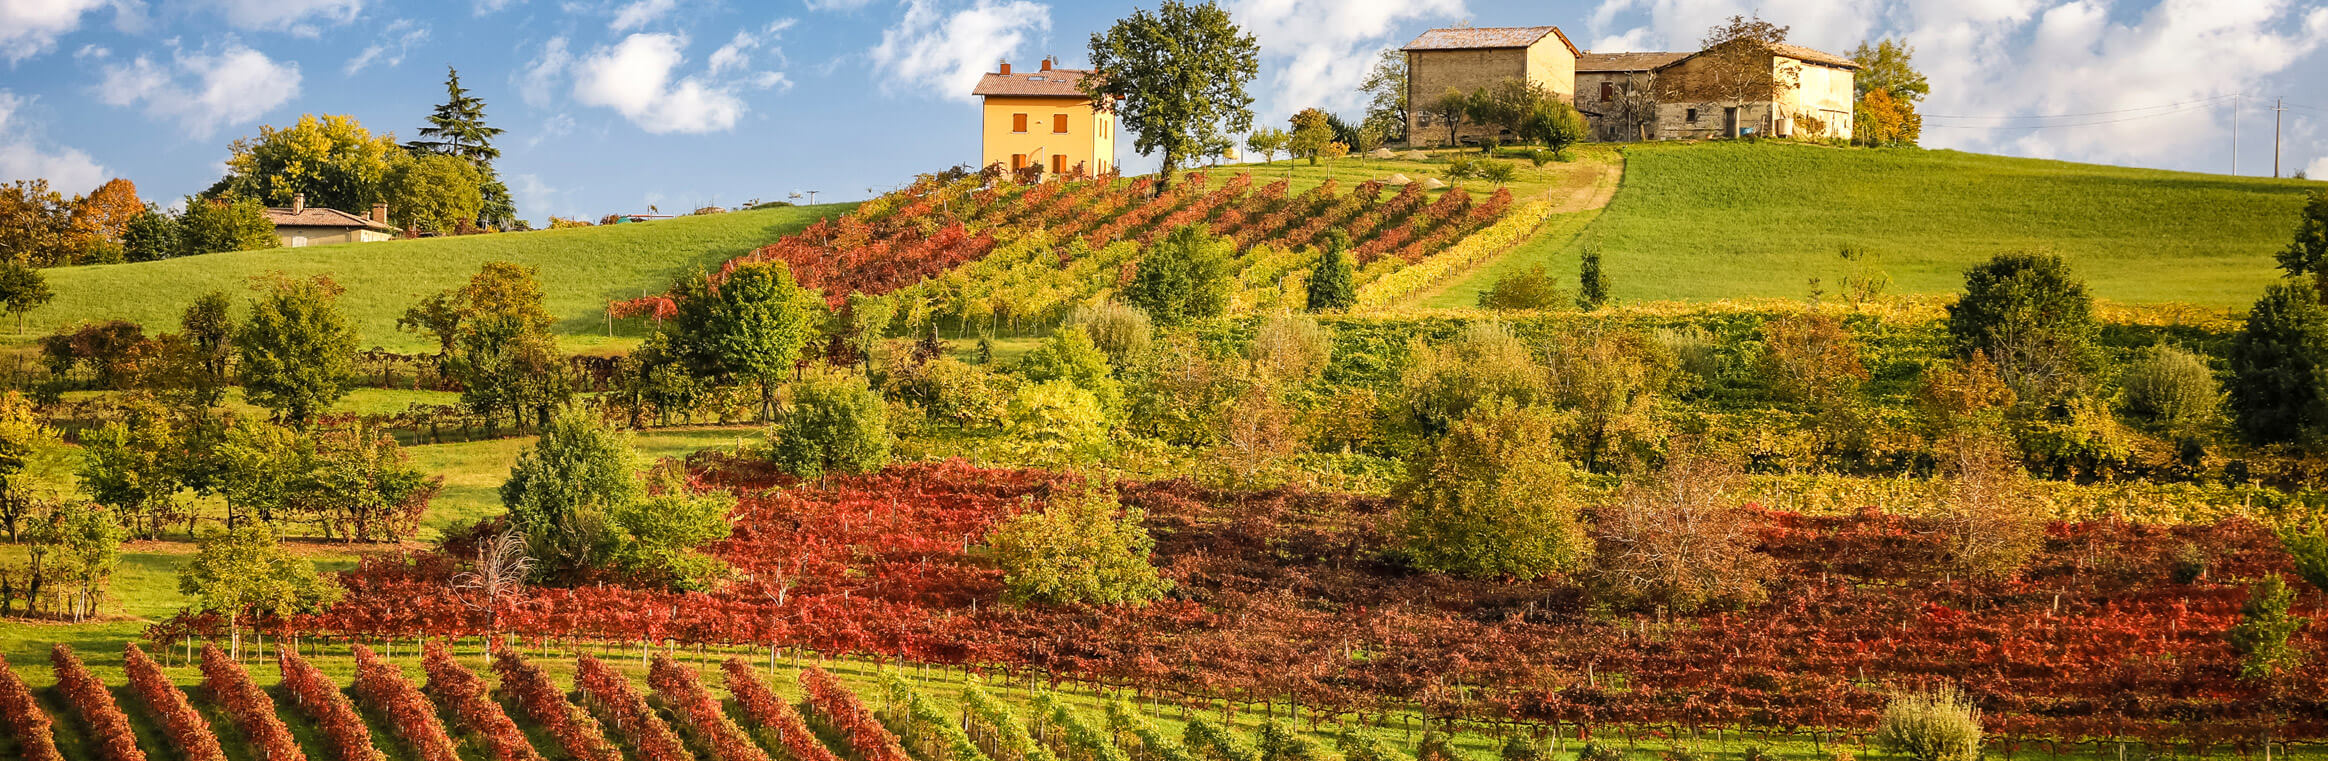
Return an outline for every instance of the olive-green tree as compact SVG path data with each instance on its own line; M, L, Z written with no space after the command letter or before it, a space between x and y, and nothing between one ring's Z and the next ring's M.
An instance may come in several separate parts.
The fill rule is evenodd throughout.
M197 554L179 569L179 592L192 598L193 609L224 615L231 640L231 652L239 655L241 617L247 613L308 611L337 601L344 591L333 579L318 575L313 564L285 549L269 526L252 524L208 535L199 541Z
M2268 574L2250 588L2249 597L2242 609L2240 621L2231 628L2226 636L2233 649L2241 658L2239 673L2241 679L2264 679L2300 664L2304 652L2289 640L2307 623L2307 619L2290 613L2294 594L2278 574Z
M24 331L24 315L48 303L54 296L44 277L37 269L26 263L15 261L0 261L0 307L16 318L16 333L21 336Z
M1214 155L1230 144L1226 135L1248 132L1253 118L1246 86L1258 73L1258 42L1235 24L1227 10L1210 1L1200 3L1166 0L1153 12L1141 8L1090 39L1090 63L1105 75L1082 78L1082 91L1096 102L1111 103L1123 128L1138 135L1133 147L1142 155L1163 153L1157 192L1169 189L1181 166L1196 157Z
M1349 237L1341 230L1331 230L1326 234L1324 242L1306 280L1306 310L1313 312L1347 310L1357 304L1354 265L1349 254Z
M1144 525L1144 511L1120 504L1112 488L1100 485L1084 485L1053 495L1041 509L1022 512L997 527L988 540L1005 575L1005 600L1018 604L1089 605L1143 604L1170 591L1171 583L1158 575L1149 558L1155 544Z
M266 408L295 425L303 426L337 402L346 393L357 346L355 330L336 302L343 289L326 275L303 279L279 275L259 281L259 294L251 300L248 319L235 330L235 343L245 394L251 402Z
M1235 271L1232 262L1233 244L1214 237L1201 226L1190 225L1176 229L1148 249L1139 260L1133 279L1123 292L1126 300L1144 310L1158 325L1175 326L1190 320L1218 316L1227 309Z
M1399 532L1415 565L1426 570L1470 577L1531 579L1581 568L1591 558L1592 546L1585 534L1567 465L1557 457L1556 417L1540 408L1518 406L1500 396L1470 409L1414 459L1406 478L1394 492L1401 504Z
M2295 281L2268 286L2264 296L2250 310L2241 332L2234 337L2227 357L2230 373L2229 396L2242 434L2255 443L2313 443L2328 435L2328 312L2311 282Z
M780 404L768 435L770 457L784 470L802 478L816 478L831 472L862 473L880 469L889 462L890 436L887 425L887 404L862 375L815 371L791 386L789 396Z
M822 302L813 292L798 285L782 261L762 261L738 265L716 286L703 274L680 283L677 314L671 322L674 349L703 377L754 382L760 390L762 419L773 413L776 388L793 370L809 342L817 336L821 322Z
M2015 252L2000 254L1966 272L1965 293L1948 308L1948 328L1961 354L1984 353L2024 402L2047 404L2082 389L2099 362L2095 347L2100 326L2092 313L2092 298L2061 257L2045 253Z

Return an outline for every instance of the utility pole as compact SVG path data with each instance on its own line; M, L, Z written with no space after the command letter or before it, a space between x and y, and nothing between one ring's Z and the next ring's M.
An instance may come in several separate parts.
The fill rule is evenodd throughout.
M2274 144L2273 175L2275 179L2281 177L2280 156L2281 114L2288 109L2284 105L2284 97L2275 98L2274 113Z

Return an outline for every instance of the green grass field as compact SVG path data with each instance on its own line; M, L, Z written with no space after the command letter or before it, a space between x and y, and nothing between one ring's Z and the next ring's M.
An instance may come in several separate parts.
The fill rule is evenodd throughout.
M711 267L799 229L819 218L846 213L854 204L825 204L811 207L787 207L603 227L223 253L156 262L63 268L46 271L56 300L28 316L25 334L35 336L85 321L126 318L159 333L174 330L182 309L203 293L223 290L240 301L251 277L278 271L301 276L327 273L348 289L342 304L356 322L361 346L409 351L434 350L434 339L395 330L395 318L420 297L464 282L486 262L510 261L538 268L547 303L571 349L584 349L607 342L606 303L662 290L675 278L699 267ZM636 326L617 326L617 335L635 338Z
M1871 265L1838 256L1846 246L1864 251L1893 280L1893 293L1947 293L1961 289L1963 269L1998 252L2046 248L2065 255L2099 298L2128 302L2187 302L2217 308L2244 308L2276 274L2272 257L2291 237L2303 193L2328 184L2161 171L1942 151L1845 149L1767 141L1759 143L1647 144L1626 147L1626 173L1612 202L1582 237L1542 260L1572 282L1581 245L1601 250L1617 297L1628 300L1706 300L1746 297L1804 297L1814 276L1831 295Z

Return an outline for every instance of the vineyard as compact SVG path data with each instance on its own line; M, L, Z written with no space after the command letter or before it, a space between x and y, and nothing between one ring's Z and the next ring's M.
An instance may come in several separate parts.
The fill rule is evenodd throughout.
M1298 288L1327 230L1348 234L1362 285L1439 255L1524 207L1527 227L1501 237L1498 249L1515 242L1544 217L1542 201L1516 204L1510 191L1499 188L1480 198L1460 187L1433 194L1417 182L1394 187L1368 180L1344 191L1332 180L1293 195L1283 179L1256 186L1251 173L1216 182L1195 171L1166 191L1154 192L1154 178L985 184L977 178L945 183L929 179L863 204L846 216L822 221L722 265L711 277L715 283L744 263L781 260L804 286L821 290L830 305L838 308L852 292L875 296L898 294L915 321L932 317L980 325L1051 319L1126 280L1142 248L1176 229L1195 226L1234 244L1240 289L1237 304L1248 309L1275 306ZM661 295L619 302L611 307L617 317L667 318L676 312L671 296Z
M851 684L816 663L758 663L741 656L684 657L681 651L655 652L644 669L585 651L568 659L501 647L488 671L472 671L440 641L419 648L419 664L400 662L357 642L344 648L316 644L243 657L271 661L282 678L278 689L266 688L238 659L212 644L200 653L203 687L190 693L173 685L168 670L131 643L122 652L129 676L123 701L63 645L51 654L56 700L46 703L11 670L0 668L0 756L38 761L256 758L277 761L491 760L692 761L1167 761L1221 758L1221 747L1247 751L1226 759L1259 760L1248 751L1274 742L1317 746L1308 737L1295 737L1271 714L1247 740L1234 720L1191 715L1101 692L1072 694L1000 675L942 674L934 680L895 668L861 668ZM1378 750L1375 756L1350 755L1350 761L1409 761L1370 726L1310 726ZM324 665L356 672L346 681L329 676ZM418 685L405 674L416 665L427 681ZM552 677L552 667L571 675L570 681ZM161 731L141 736L139 724Z
M1730 611L1594 614L1575 583L1467 581L1408 572L1388 552L1387 499L1283 490L1255 493L1208 492L1180 480L1122 486L1123 501L1145 509L1157 537L1156 566L1176 586L1175 596L1140 608L1030 608L1001 605L1002 574L974 547L993 525L1060 488L1066 475L927 464L770 490L784 481L748 462L729 461L705 476L747 493L734 538L714 547L745 579L709 596L601 586L541 590L496 612L504 630L541 643L687 642L782 648L1044 673L1181 701L1286 702L1357 716L1414 706L1433 716L1536 723L1572 736L1614 726L1828 733L1864 738L1890 690L1941 682L1961 683L1981 701L1989 729L2006 744L2127 738L2243 742L2273 728L2284 739L2326 739L2328 665L2313 661L2268 682L2243 681L2224 633L2238 618L2248 580L2289 569L2270 530L2240 519L2169 527L2103 522L2056 523L2030 570L2016 581L1980 581L1948 573L1938 533L1919 519L1873 513L1828 517L1760 512L1760 547L1780 565L1766 600ZM267 622L274 636L446 637L484 634L489 616L448 584L457 566L446 554L371 561L345 578L350 596L325 613ZM611 689L598 698L628 732L659 736ZM216 629L216 620L186 616L150 632L158 641ZM2305 651L2324 644L2314 626L2297 635ZM2321 605L2307 596L2298 612L2316 618Z

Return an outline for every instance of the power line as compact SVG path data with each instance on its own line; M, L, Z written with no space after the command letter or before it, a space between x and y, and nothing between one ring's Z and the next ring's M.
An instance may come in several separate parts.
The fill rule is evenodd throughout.
M2163 111L2115 118L2076 122L2063 122L2044 124L2022 125L1935 124L1925 124L1927 128L1986 130L1996 131L2037 130L2076 127L2100 126L2198 112L2206 102L2202 101L2170 111Z

